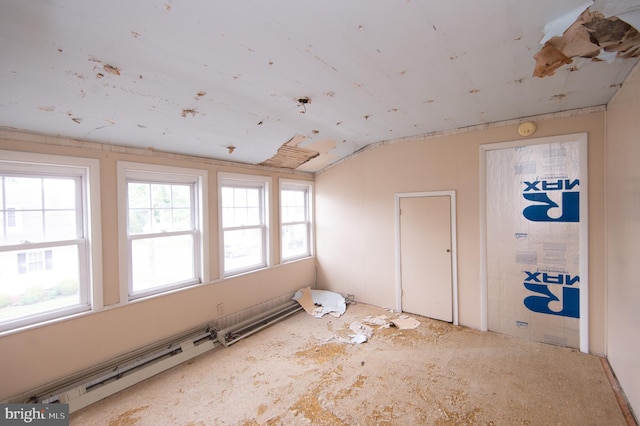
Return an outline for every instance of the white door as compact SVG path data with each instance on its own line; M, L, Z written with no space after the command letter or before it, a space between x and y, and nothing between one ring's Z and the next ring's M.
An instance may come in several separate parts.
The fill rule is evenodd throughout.
M419 197L404 197L400 199L400 249L401 295L402 311L416 314L452 323L453 316L452 285L451 205L450 196L421 196Z

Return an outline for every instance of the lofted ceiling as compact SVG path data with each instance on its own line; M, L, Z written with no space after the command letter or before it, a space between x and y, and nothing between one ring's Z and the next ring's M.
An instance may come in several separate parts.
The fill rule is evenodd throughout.
M607 104L637 61L638 49L633 46L634 28L640 26L637 0L537 0L440 1L418 0L287 1L135 0L0 0L0 126L45 134L248 163L317 171L373 143L452 129ZM627 27L598 25L599 37L594 38L595 25L587 26L586 48L560 36L586 12L619 17ZM544 46L554 52L538 60L541 77L533 77L537 55Z

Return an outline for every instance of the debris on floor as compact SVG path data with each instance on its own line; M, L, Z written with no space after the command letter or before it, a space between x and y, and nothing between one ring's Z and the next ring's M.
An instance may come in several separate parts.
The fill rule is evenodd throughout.
M373 336L374 330L371 326L378 326L378 329L390 328L392 327L399 330L408 329L415 329L420 325L420 321L403 314L396 314L396 318L390 318L386 315L372 316L368 316L359 321L355 321L350 324L349 329L352 333L346 337L335 334L329 337L327 341L337 341L343 343L359 344L367 342ZM294 294L293 299L299 303L308 314L321 319L325 314L329 314L337 318L345 313L347 301L344 297L337 293L323 290L314 290L309 287L303 287Z
M374 316L367 316L361 320L355 321L350 324L349 329L354 334L348 334L348 338L335 334L329 337L328 341L335 341L343 343L359 344L367 342L374 335L374 329L370 326L377 326L377 330L393 328L400 330L415 329L420 325L420 321L403 314L399 314L396 318L391 319L385 315Z
M400 315L399 317L392 320L391 321L394 326L399 329L414 329L419 326L420 322L414 318L404 315Z
M294 294L293 299L297 301L304 308L307 313L316 317L317 318L322 318L325 314L329 314L335 317L340 317L346 310L346 301L344 297L337 293L324 290L312 290L310 287L306 287L299 290Z
M358 321L353 321L350 326L350 330L354 332L355 334L350 335L351 339L351 343L359 344L368 341L371 337L373 333L373 329L370 327Z
M378 325L382 328L388 328L392 326L398 329L414 329L419 326L420 322L414 318L408 316L403 314L399 314L396 318L390 319L385 315L381 315L376 317L369 316L362 320L364 322L371 325Z
M376 317L368 316L362 320L364 322L371 325L377 325L381 327L379 328L387 328L391 326L389 319L386 315L381 315Z

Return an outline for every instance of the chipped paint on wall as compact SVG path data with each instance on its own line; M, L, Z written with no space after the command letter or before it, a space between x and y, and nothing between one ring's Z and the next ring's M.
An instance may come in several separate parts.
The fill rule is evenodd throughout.
M534 56L536 63L533 76L540 78L553 75L557 69L566 64L571 64L575 57L589 58L595 61L605 61L611 63L617 58L634 58L640 56L640 33L632 26L626 22L614 16L607 18L600 12L592 12L587 8L560 36L554 36L545 41L544 46Z

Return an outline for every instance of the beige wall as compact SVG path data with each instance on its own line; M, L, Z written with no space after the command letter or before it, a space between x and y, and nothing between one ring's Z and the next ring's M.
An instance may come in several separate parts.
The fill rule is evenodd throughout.
M238 312L269 300L290 294L301 287L315 284L315 259L311 258L224 280L219 280L217 197L217 171L258 174L271 176L276 189L279 177L312 181L313 175L274 170L154 152L10 132L0 130L0 149L94 158L99 159L101 175L103 299L107 309L47 325L0 336L0 401L96 365L118 356L210 322L218 318L217 303L224 303L225 314ZM145 300L120 304L120 284L118 274L118 258L116 184L116 163L119 160L208 169L210 250L209 261L213 282ZM278 226L271 226L272 264L279 263L279 247ZM270 201L272 224L277 224L279 220L277 190L273 189Z
M636 414L640 414L640 343L639 335L640 325L640 275L637 268L640 256L640 69L637 65L633 75L627 79L622 88L608 106L606 117L607 128L606 135L606 193L607 269L608 295L607 304L607 352L609 360Z
M457 226L459 317L460 324L475 328L481 328L479 180L479 145L521 139L517 132L517 122L510 125L499 126L445 136L414 139L382 144L364 151L316 176L316 227L318 262L318 287L344 293L352 293L358 301L388 308L396 308L395 279L395 229L394 194L404 192L455 190L457 201ZM594 112L587 114L537 120L538 129L534 137L588 132L589 180L589 272L590 279L589 326L590 352L601 354L605 353L604 216L604 112Z

